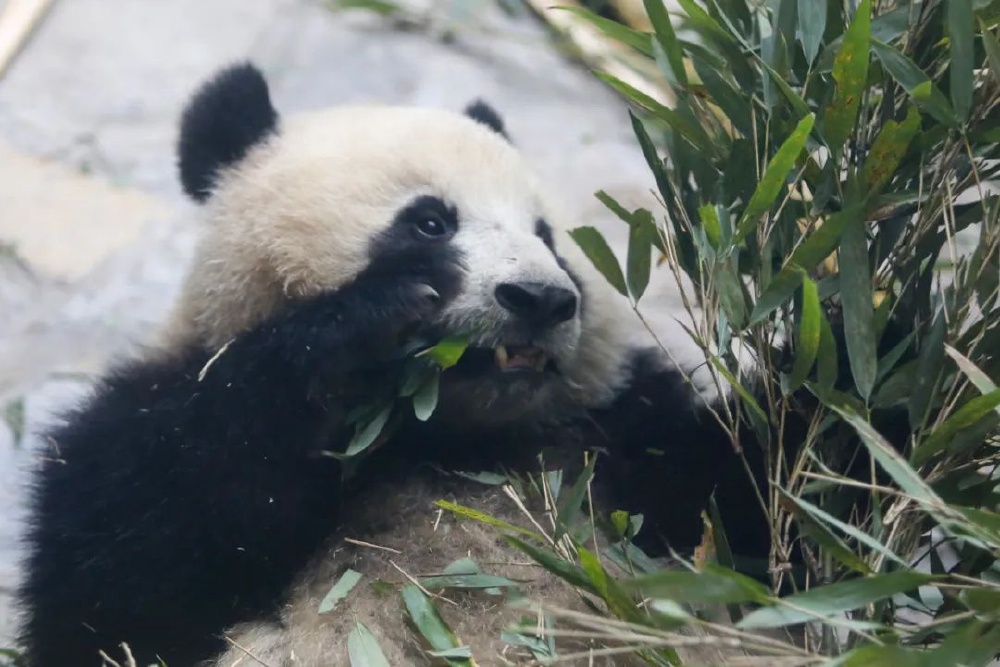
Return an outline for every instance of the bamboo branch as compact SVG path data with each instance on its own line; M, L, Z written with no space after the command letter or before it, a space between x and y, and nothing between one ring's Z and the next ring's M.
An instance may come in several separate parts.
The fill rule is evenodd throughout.
M642 58L625 46L604 35L597 27L562 7L581 8L577 0L525 0L528 5L557 32L569 40L578 51L580 59L590 68L602 71L622 81L668 107L674 107L675 96L649 59Z

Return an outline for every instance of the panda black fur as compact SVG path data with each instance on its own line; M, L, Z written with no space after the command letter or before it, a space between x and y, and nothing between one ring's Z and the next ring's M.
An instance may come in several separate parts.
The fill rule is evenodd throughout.
M97 654L127 642L141 665L161 659L169 666L255 664L246 651L270 665L346 664L345 638L355 616L367 622L395 664L418 664L421 654L375 592L352 594L342 615L316 615L318 600L347 565L373 578L431 572L470 552L482 562L520 560L487 529L433 514L432 500L447 498L505 516L503 493L435 470L535 469L542 448L564 453L564 462L578 462L587 448L603 448L596 493L599 511L620 508L645 512L645 534L683 549L698 544L705 498L717 491L731 540L750 550L767 550L766 534L745 473L727 438L701 410L689 386L639 336L632 315L566 236L564 224L509 141L497 112L478 102L463 115L420 109L340 108L279 120L261 74L249 64L226 69L196 94L183 117L179 143L181 182L211 221L161 346L110 371L86 402L47 435L52 446L35 477L21 605L25 614L21 638L29 667L101 664ZM462 332L479 331L462 363L443 374L439 409L428 423L405 422L346 487L340 484L339 463L322 452L343 447L350 436L345 415L398 366L392 351L413 331ZM458 633L490 662L501 616L496 601L469 597L455 609L441 604ZM494 367L492 348L504 344L512 355L530 342L551 360L546 370L504 374ZM564 588L533 571L535 593L564 606L575 604ZM499 564L490 570L523 580L523 567ZM404 553L345 545L346 535Z

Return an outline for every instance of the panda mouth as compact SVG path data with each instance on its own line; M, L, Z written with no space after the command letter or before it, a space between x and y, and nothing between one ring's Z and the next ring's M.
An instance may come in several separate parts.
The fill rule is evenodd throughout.
M506 344L493 347L469 347L457 366L470 374L478 375L494 372L498 372L505 375L512 374L526 374L557 373L558 371L554 361L543 348L532 345L522 345Z
M495 365L501 372L514 372L523 371L544 372L552 362L544 350L536 346L524 345L499 345L494 348L494 359Z

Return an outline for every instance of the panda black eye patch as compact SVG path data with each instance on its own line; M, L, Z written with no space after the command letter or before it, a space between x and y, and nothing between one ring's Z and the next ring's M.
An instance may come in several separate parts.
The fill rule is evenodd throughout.
M456 208L448 204L439 198L431 196L421 196L412 202L397 214L393 224L394 232L405 230L410 237L418 241L431 242L440 242L449 240L455 233L458 227L458 217Z
M535 224L535 235L545 244L548 249L554 253L554 242L551 228L545 220L540 217Z

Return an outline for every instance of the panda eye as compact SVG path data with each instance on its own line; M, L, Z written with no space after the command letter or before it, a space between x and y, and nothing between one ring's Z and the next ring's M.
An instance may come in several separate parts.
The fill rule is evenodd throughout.
M417 218L415 224L415 229L418 235L430 239L438 239L448 235L449 231L448 225L438 217L425 214Z
M458 212L454 206L437 197L425 195L417 198L397 214L393 224L395 229L404 234L412 240L419 242L442 243L454 236L458 229Z

